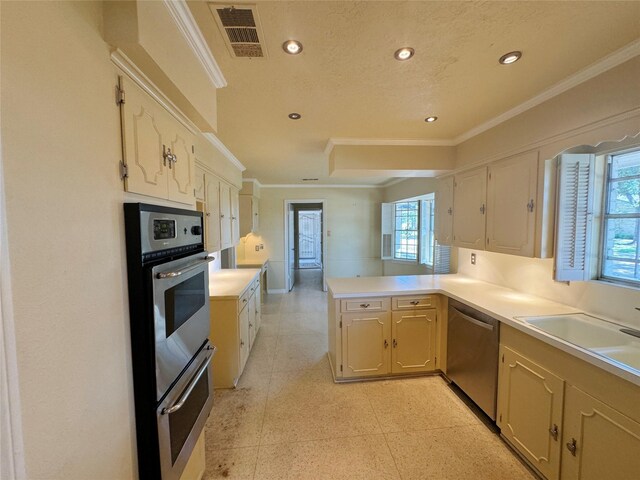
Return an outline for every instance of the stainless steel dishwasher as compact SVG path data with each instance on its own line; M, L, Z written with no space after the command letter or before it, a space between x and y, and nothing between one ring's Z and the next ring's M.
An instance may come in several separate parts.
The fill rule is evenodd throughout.
M496 408L499 344L499 321L460 302L450 299L448 311L447 358L446 376L459 387L494 421L496 417Z

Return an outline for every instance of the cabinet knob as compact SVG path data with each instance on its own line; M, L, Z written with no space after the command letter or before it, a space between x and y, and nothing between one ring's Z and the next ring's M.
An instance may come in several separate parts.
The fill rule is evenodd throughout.
M241 346L244 346L245 345L244 341L241 340L240 343Z
M531 198L528 204L527 203L527 208L529 212L533 212L534 208L534 200L532 199Z
M224 218L225 217L223 213L222 215L221 213L220 218Z
M249 327L253 327L253 325L250 321L249 326Z
M388 342L385 338L384 343L384 347L385 349L388 348Z
M247 300L245 297L243 300L243 303L246 303L247 301Z
M576 439L572 437L571 442L566 443L566 446L567 448L573 456L576 456L577 444Z
M549 431L554 440L557 441L559 432L558 427L555 423L552 428L549 429Z
M204 215L206 215L206 217L210 217L211 214L208 212Z
M447 211L448 214L451 215L452 215L452 209L450 206Z
M482 206L480 207L480 211L483 215L485 212L485 206L483 203Z
M419 304L421 302L418 300L413 300L415 301L410 301L410 304L415 306Z
M363 308L367 308L371 305L369 303L363 304L365 303L359 305L361 306L359 307Z
M396 339L393 339L393 348L397 348L397 343Z

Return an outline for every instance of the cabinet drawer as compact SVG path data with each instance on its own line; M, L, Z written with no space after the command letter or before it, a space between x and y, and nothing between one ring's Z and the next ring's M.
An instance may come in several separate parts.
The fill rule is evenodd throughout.
M392 310L409 310L413 309L436 308L437 306L437 298L433 295L420 295L416 296L406 296L392 297Z
M379 311L385 311L389 310L389 305L390 303L389 298L365 298L363 299L350 299L341 301L341 312Z

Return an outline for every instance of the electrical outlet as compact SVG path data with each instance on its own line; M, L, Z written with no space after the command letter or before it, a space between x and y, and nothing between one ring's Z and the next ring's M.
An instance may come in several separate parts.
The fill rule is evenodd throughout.
M471 253L471 264L474 265L476 264L476 255L475 253Z
M260 244L259 247L260 250L263 250L264 249L264 245L262 244Z
M260 250L260 246L258 245L255 246L255 251L259 251Z

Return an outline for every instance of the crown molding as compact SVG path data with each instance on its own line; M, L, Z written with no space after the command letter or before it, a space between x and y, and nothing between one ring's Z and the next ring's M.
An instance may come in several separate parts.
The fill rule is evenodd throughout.
M193 52L200 62L206 74L215 88L222 88L227 86L227 82L212 53L185 0L164 0L165 5L176 25L186 40Z
M455 146L504 122L518 115L595 77L631 59L636 56L640 55L640 40L636 40L585 68L570 76L530 99L490 120L479 125L458 136L454 140Z
M379 186L382 188L386 188L399 183L403 181L407 180L411 178L418 178L416 177L402 177L398 178L392 179L385 183Z
M293 184L262 184L261 187L262 189L275 188L326 188L330 189L335 188L361 188L365 189L380 188L383 186L381 185L362 185L358 184L354 185L353 184L349 185L345 184L338 185L334 184L317 184L313 185Z
M221 140L216 137L215 134L208 132L202 134L222 155L241 171L245 171L247 169L228 148L223 144Z
M162 92L125 54L120 49L115 49L111 54L111 61L137 85L161 105L175 118L193 134L197 134L199 130L195 124L166 96Z
M255 178L245 178L241 181L243 181L243 183L253 183L253 185L259 188L261 188L264 186Z
M371 146L455 146L454 140L442 139L387 139L365 138L330 138L327 143L324 152L327 157L331 152L335 146L340 145Z

